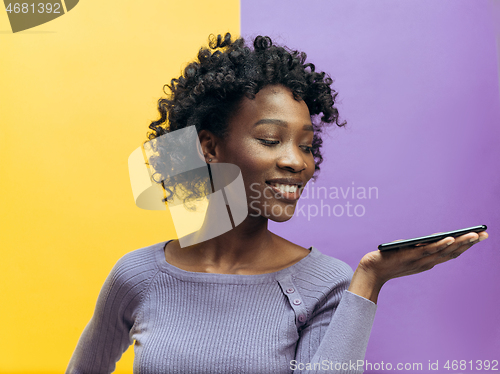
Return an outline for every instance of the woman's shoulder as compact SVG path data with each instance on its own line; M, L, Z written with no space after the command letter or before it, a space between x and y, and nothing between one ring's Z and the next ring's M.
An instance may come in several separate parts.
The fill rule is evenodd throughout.
M304 303L307 310L314 314L321 309L327 308L331 309L336 307L339 303L344 293L348 288L352 278L353 272L351 267L343 261L333 257L324 254L314 247L310 247L311 253L301 262L301 266L295 269L292 275L293 286Z
M131 265L134 264L138 264L144 265L150 263L154 263L156 260L156 255L155 255L158 250L162 250L166 242L161 242L146 246L136 249L124 254L117 262L121 264L127 264Z
M322 253L317 247L312 246L307 249L289 241L281 237L275 236L283 246L287 252L295 257L296 266L291 266L292 274L294 277L314 279L323 279L328 282L335 281L345 281L347 278L350 283L353 273L352 269L348 264L341 260Z
M347 288L353 276L353 270L348 264L341 260L322 253L314 246L310 248L310 254L301 262L301 266L296 268L292 275L295 282L307 289L308 285L321 292L327 292L330 290L341 288Z
M165 242L163 242L136 249L125 254L117 260L108 277L115 283L119 285L127 284L130 287L135 287L137 284L142 283L146 280L151 278L154 274L158 272L158 252L161 251Z
M325 272L340 276L345 275L352 277L353 271L350 265L343 261L337 258L327 255L323 253L315 247L311 247L311 251L315 253L314 260L314 266L318 269L320 269Z

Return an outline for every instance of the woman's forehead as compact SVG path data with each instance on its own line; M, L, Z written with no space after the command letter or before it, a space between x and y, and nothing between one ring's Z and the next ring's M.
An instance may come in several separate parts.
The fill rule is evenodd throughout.
M234 114L233 118L239 122L247 123L247 125L257 125L263 123L265 119L270 123L274 122L275 124L284 123L294 123L311 124L310 114L307 106L303 100L296 100L291 90L285 86L277 85L275 86L266 86L257 93L253 99L245 97L240 104Z

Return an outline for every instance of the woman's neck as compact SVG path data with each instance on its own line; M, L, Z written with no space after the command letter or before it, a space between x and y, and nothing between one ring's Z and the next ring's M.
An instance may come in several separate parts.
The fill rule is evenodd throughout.
M268 230L268 219L261 216L257 217L252 217L248 216L243 222L234 228L222 234L208 240L183 248L179 248L178 256L182 254L185 263L207 272L225 273L252 272L263 264L269 264L272 258L276 257L271 249L276 248L276 236ZM204 227L199 233L200 237L206 237L206 230L210 230L209 225Z
M227 214L232 210L227 208L223 198L214 194L210 198L203 224L199 230L167 245L165 249L165 255L167 262L188 271L216 273L241 274L256 274L277 271L298 261L310 252L268 231L268 219L260 215L247 214L245 219L234 227ZM233 211L239 207L232 205Z

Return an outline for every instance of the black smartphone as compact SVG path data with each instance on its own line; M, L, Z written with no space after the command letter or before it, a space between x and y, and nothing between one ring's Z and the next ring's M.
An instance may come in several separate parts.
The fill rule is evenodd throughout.
M481 225L468 228L436 234L431 235L427 236L404 240L388 243L381 244L377 247L380 251L384 251L389 250L406 247L413 247L419 244L436 242L447 237L456 237L472 232L478 233L487 230L487 225Z

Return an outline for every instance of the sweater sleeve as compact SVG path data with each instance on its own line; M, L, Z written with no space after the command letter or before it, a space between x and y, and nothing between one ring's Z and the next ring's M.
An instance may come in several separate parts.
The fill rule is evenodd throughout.
M107 277L100 291L93 315L83 331L65 373L70 374L77 374L112 373L115 369L116 363L133 341L131 330L137 317L142 294L153 274L145 270L145 266L141 260L140 249L122 257L115 265Z
M317 373L362 374L365 354L377 307L372 301L347 291L352 275L352 269L346 264L337 260L336 270L330 272L330 276L322 274L322 279L314 279L314 276L302 275L303 279L307 279L306 284L312 285L316 283L315 287L307 287L321 290L315 294L305 293L316 300L314 309L310 311L311 316L305 324L299 328L299 340L296 352L296 358L290 366L294 373L308 374ZM322 284L330 285L322 288Z

